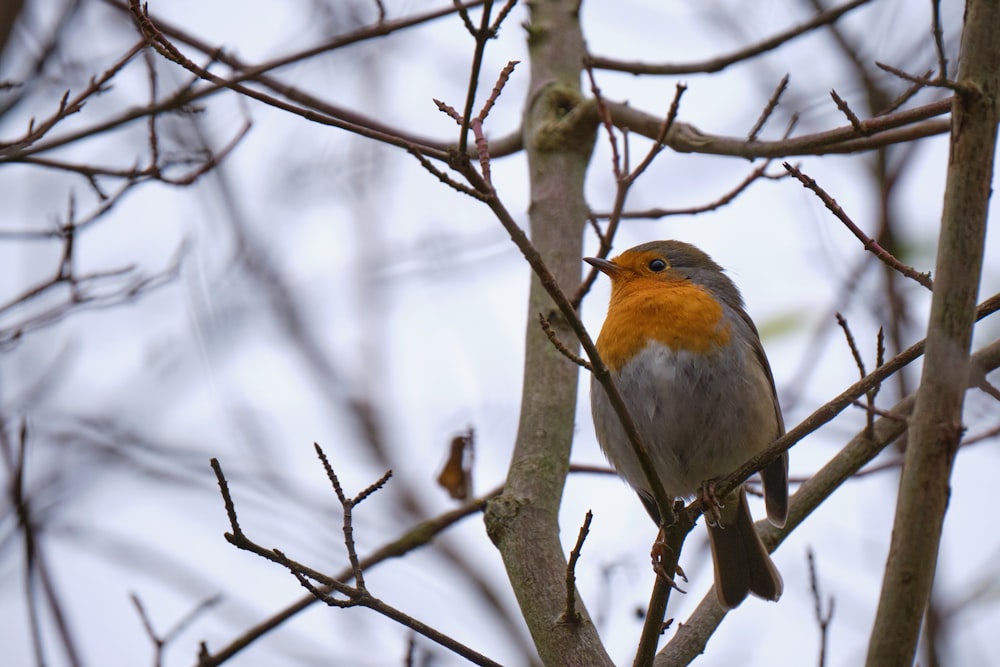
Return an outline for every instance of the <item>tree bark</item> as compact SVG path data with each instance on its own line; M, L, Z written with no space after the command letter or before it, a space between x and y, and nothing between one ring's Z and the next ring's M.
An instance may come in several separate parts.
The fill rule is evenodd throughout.
M921 622L932 588L942 526L950 491L949 482L955 454L962 435L962 408L968 376L970 344L983 255L988 203L990 197L998 117L996 96L1000 90L1000 4L993 0L970 0L966 6L957 91L953 102L951 145L924 365L912 419L884 580L867 658L868 666L909 665L913 663Z
M567 614L566 559L559 537L558 516L573 438L579 369L551 345L537 323L539 312L548 318L564 343L576 340L536 275L532 276L529 296L522 400L519 429L504 491L488 508L486 519L490 535L501 552L509 578L543 664L548 665L594 665L612 664L578 595L575 604L576 619ZM524 131L531 187L530 230L533 243L564 292L571 293L580 280L583 230L589 213L583 194L584 177L593 146L595 124L571 113L582 100L580 78L585 49L578 19L578 2L562 0L536 0L530 3L531 19L527 28L531 63L531 78Z

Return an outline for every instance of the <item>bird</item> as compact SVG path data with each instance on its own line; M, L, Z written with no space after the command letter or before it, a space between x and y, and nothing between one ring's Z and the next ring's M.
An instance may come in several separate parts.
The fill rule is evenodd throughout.
M783 589L783 580L755 530L744 485L715 500L711 480L731 472L774 442L785 431L773 376L757 330L747 311L739 290L720 265L695 246L676 240L658 240L638 245L609 260L589 257L583 259L611 279L611 291L607 314L595 345L599 356L608 369L637 428L663 489L670 497L689 497L706 492L717 506L706 512L718 600L725 610L736 608L750 593L765 600L778 601ZM660 517L650 484L603 386L592 376L590 394L595 433L602 450L618 474L632 487L657 525ZM788 456L786 452L760 471L768 520L775 526L784 527L788 512Z

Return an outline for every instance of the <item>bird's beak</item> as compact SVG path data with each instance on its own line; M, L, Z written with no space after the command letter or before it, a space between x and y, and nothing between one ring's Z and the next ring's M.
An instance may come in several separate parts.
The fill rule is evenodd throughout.
M622 269L620 266L610 261L604 259L592 257L585 257L584 261L610 277L613 277L621 273Z

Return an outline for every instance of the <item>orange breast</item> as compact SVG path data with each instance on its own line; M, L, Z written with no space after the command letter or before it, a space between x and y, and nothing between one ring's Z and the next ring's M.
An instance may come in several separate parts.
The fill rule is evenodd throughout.
M638 279L614 285L606 319L596 343L601 358L610 369L617 371L651 341L659 342L676 351L707 353L729 343L730 331L724 320L722 307L704 288L689 281L668 282Z

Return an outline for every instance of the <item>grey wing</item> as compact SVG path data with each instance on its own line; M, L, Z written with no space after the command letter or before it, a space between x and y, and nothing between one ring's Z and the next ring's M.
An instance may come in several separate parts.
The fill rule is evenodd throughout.
M760 471L763 487L765 504L768 520L777 527L784 527L788 513L788 455L787 450ZM781 410L771 369L760 341L759 334L753 322L744 309L740 308L735 310L752 333L752 346L755 357L766 375L771 390L777 425L777 437L783 435L785 431Z

